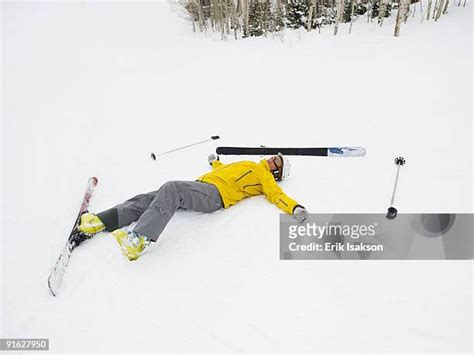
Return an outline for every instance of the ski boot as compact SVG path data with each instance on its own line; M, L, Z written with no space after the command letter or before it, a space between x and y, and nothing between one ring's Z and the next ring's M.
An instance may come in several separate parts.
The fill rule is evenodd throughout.
M95 215L86 211L81 215L79 225L75 228L73 232L69 238L69 248L71 251L81 244L86 240L91 239L93 235L105 229L104 225L99 218Z
M79 231L92 236L93 235L102 231L105 229L105 225L102 222L96 215L92 213L86 212L81 216L80 221L78 228Z
M118 229L111 233L116 239L119 244L122 254L128 258L130 262L131 261L137 260L144 252L146 248L151 242L144 236L138 234L132 231L127 232L122 229Z

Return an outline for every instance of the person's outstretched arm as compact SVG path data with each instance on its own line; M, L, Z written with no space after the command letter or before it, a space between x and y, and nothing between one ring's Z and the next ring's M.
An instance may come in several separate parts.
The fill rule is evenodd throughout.
M209 163L212 167L214 169L220 166L221 165L223 165L224 164L220 162L219 156L217 156L214 154L210 154L208 157L208 161Z
M302 207L294 200L285 194L281 188L278 185L271 174L264 174L261 178L263 192L266 197L269 201L288 214L292 214L297 206Z

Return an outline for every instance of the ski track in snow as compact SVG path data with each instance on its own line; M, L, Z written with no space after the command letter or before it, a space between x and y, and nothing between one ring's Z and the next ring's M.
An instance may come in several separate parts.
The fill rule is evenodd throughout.
M408 160L400 176L396 204L400 212L472 212L472 107L471 2L463 9L450 4L449 13L438 21L420 24L418 16L402 26L400 39L392 37L391 18L383 28L357 21L350 36L343 24L334 39L329 28L320 34L291 31L273 38L222 41L209 34L192 33L191 24L179 19L166 3L2 3L3 51L2 188L1 337L49 338L52 352L192 352L455 352L472 350L472 262L418 261L355 262L347 261L278 261L278 210L260 197L246 200L228 210L207 215L179 211L158 241L139 261L130 264L121 256L115 240L104 232L75 250L57 298L50 295L45 282L74 221L87 177L96 175L100 180L90 208L98 212L141 192L154 190L168 180L191 180L208 170L207 156L217 145L364 146L369 154L361 159L292 158L292 176L281 187L313 212L385 212L389 202L395 170L393 159L400 154ZM148 155L203 139L218 133L223 139L150 160ZM222 156L224 162L238 159Z

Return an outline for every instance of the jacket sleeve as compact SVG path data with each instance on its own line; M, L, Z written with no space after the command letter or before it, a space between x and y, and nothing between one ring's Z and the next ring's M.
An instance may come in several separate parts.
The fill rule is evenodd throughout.
M287 196L278 185L271 174L266 173L261 177L262 189L264 194L269 201L285 212L289 214L293 214L293 211L296 206L299 205L296 201Z

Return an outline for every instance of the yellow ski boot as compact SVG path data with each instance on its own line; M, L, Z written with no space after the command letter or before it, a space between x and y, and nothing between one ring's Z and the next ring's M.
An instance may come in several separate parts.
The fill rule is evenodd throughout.
M92 235L100 232L104 230L105 226L102 222L95 214L89 213L84 213L81 217L80 223L78 227L78 229L82 232L86 234Z
M122 229L118 229L111 233L116 239L119 244L122 254L128 258L130 262L131 261L137 260L144 252L146 248L151 242L144 236L138 234L132 231L127 232Z

